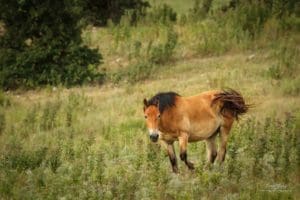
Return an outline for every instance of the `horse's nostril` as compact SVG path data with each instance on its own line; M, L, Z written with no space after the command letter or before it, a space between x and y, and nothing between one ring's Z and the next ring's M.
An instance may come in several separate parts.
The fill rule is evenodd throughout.
M159 135L157 134L150 134L150 139L155 142L156 141L158 140Z

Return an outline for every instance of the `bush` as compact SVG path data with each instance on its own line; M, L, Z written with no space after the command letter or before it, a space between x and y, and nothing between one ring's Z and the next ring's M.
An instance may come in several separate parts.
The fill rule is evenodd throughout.
M147 16L149 20L150 21L156 23L161 23L166 25L170 23L171 22L176 22L177 18L177 14L173 9L173 8L166 4L161 5L156 7L153 7L153 10L148 13Z
M128 54L129 58L132 62L129 66L117 72L113 73L109 77L111 81L115 83L119 83L120 81L125 80L131 83L134 83L138 81L144 80L150 77L151 73L155 73L159 66L171 61L172 57L174 54L175 49L177 45L178 35L175 31L173 27L167 27L167 36L166 41L154 45L151 39L144 49L140 41L134 41L133 43L131 52Z
M150 62L157 64L163 64L170 60L174 52L175 48L177 44L178 36L176 32L175 32L173 28L169 28L167 35L167 40L165 44L158 44L158 45L153 47L150 52L150 59L149 57Z
M19 171L30 169L32 170L39 167L42 163L42 162L45 158L47 152L47 148L43 147L40 148L36 150L26 151L19 146L17 146L16 149L9 149L9 153L8 151L6 156L5 154L2 161L4 167L14 169L21 170Z
M83 5L85 18L86 19L88 23L98 26L102 26L107 25L107 21L110 20L114 23L116 24L120 22L121 18L128 10L131 11L131 23L135 23L137 20L138 16L146 14L145 13L145 9L151 5L146 1L140 0L89 0L87 1L83 1Z
M57 127L57 115L61 106L61 102L59 101L55 101L57 102L47 102L43 110L43 113L41 119L41 126L42 130L50 130L56 127Z
M204 19L208 13L211 7L211 5L213 1L211 0L206 0L202 1L198 0L194 0L194 2L193 9L192 7L189 11L188 17L189 15L190 20L194 21L198 21Z
M6 122L5 114L3 110L1 108L0 110L0 136L2 134L5 128Z
M40 85L54 85L63 84L68 86L92 81L103 78L97 71L97 69L101 56L97 51L82 45L81 32L82 25L78 23L82 15L78 4L70 0L60 1L36 1L25 0L21 1L16 0L8 1L0 0L0 20L4 21L5 33L0 39L0 87L7 89L14 89L18 87L27 87L31 88Z
M10 98L8 98L5 94L5 93L0 90L0 106L5 107L7 107L11 105L11 101Z
M273 51L273 57L275 58L276 62L274 65L269 68L269 74L271 78L276 79L280 79L286 77L291 78L295 78L296 74L295 71L297 70L297 66L300 60L299 53L300 53L298 48L294 46L293 45L293 41L285 40L278 45L280 46L275 46L275 47Z
M127 77L128 75L128 81L132 83L139 81L144 80L150 76L151 74L152 68L153 70L153 65L150 63L144 62L140 62L142 63L137 63L137 64L132 66L128 71Z

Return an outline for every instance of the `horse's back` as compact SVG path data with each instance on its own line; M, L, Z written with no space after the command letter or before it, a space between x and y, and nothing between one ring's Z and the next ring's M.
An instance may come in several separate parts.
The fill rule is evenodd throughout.
M221 120L219 115L211 104L214 98L218 91L207 91L194 96L184 97L180 97L177 104L176 108L180 114L185 119L182 124L182 128L184 126L188 127L187 129L190 134L191 140L195 141L203 139L208 137L220 126Z
M212 102L215 97L215 95L219 93L221 91L213 90L211 91L209 91L203 92L197 95L185 97L183 97L183 104L186 108L187 110L191 110L192 112L196 111L200 109L202 113L203 112L213 112L215 111L212 106Z

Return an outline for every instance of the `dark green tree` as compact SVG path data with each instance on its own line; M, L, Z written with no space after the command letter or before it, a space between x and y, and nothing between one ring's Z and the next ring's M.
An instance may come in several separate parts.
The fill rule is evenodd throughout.
M97 67L101 60L101 56L96 49L90 49L86 46L82 45L81 32L83 25L80 21L84 15L82 8L82 0L0 0L0 25L4 31L0 36L0 86L5 89L13 89L19 87L34 87L38 85L44 85L48 84L53 85L61 84L69 86L99 79L102 75L97 72Z
M85 16L88 23L95 25L100 26L106 25L108 19L110 19L115 23L119 23L120 20L122 15L124 15L126 11L130 10L132 11L131 22L134 23L136 22L138 16L146 14L145 13L145 9L151 5L146 1L142 0L86 0L83 4Z

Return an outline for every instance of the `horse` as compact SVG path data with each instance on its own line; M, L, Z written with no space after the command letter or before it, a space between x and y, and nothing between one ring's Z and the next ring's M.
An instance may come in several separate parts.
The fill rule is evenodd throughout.
M225 158L227 142L234 120L238 120L240 115L244 114L248 111L249 105L246 104L244 99L240 93L232 89L228 89L224 90L218 90L208 91L192 96L184 97L174 92L162 92L157 94L147 101L146 97L143 101L144 106L143 110L147 128L148 128L150 140L155 143L161 141L166 148L172 168L174 173L178 173L178 169L176 156L173 143L177 141L179 142L180 158L190 170L194 170L194 164L188 160L187 151L187 146L189 142L195 142L205 140L206 146L208 165L213 164L216 158L218 163L222 164ZM220 142L218 152L217 151L215 139L218 134L220 137Z

